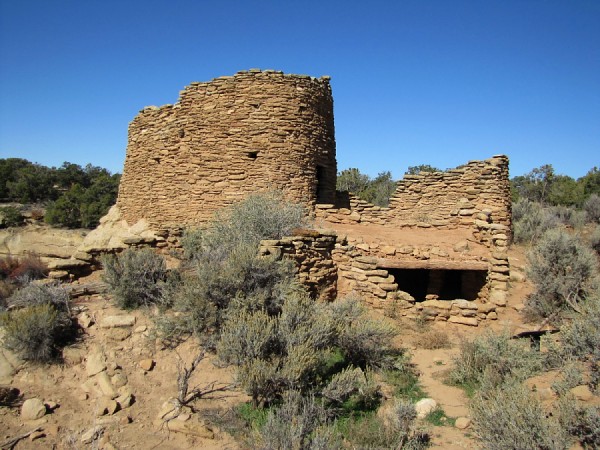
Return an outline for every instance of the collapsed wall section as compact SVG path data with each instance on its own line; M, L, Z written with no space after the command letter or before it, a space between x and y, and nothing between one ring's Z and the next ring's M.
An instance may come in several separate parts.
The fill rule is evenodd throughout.
M336 171L333 105L329 77L316 78L273 71L250 70L207 82L193 83L182 90L177 104L145 108L130 124L126 157L117 203L123 218L131 225L144 218L156 229L198 224L209 220L216 210L240 200L251 193L269 190L282 190L289 199L304 204L311 210L317 202L333 202L335 198Z

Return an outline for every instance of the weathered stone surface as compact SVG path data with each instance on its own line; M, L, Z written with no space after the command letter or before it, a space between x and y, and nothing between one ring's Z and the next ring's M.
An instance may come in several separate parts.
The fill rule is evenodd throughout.
M455 427L462 430L467 429L471 424L471 419L466 417L460 417L456 419L455 423Z
M99 399L96 411L96 415L99 416L108 415L112 415L116 413L119 409L119 404L114 400L110 398L106 397L101 397L103 398Z
M97 384L101 391L103 395L111 399L115 398L119 395L118 392L112 384L110 378L106 372L100 372L95 378Z
M239 72L233 76L218 78L208 82L191 84L181 92L177 105L166 105L159 108L144 108L130 124L127 152L117 204L128 224L145 218L153 227L191 225L210 219L216 210L257 191L281 189L288 198L313 207L317 199L317 179L319 183L319 201L329 204L335 203L336 162L332 96L329 80L270 72ZM345 217L351 220L360 221L360 214L354 212Z
M84 236L82 232L78 230L66 230L35 225L28 225L28 226L10 230L0 229L0 255L4 255L23 256L34 252L41 257L48 258L56 258L69 259L79 246L83 242Z
M507 303L507 295L505 291L495 290L494 290L490 293L489 300L490 302L498 306L505 306Z
M139 363L140 368L145 371L150 371L154 368L155 362L154 360L150 359L144 359L143 361L142 359Z
M90 377L99 373L107 369L106 360L106 356L101 352L92 352L88 357L86 363L86 374Z
M115 316L108 316L103 318L100 322L100 327L103 328L132 327L135 324L136 320L135 316L131 315L117 315Z
M168 430L177 432L206 439L214 439L214 432L204 423L196 419L181 420L178 418L167 423Z
M46 406L43 401L38 398L32 398L24 401L23 405L21 407L21 416L23 420L28 420L28 421L40 419L42 417L46 414L47 410Z
M422 419L432 412L437 408L437 403L434 399L430 398L425 398L418 401L415 405L415 409L417 413L417 417Z
M478 321L476 318L472 318L459 316L451 316L448 320L449 322L459 324L473 326L478 326Z
M81 437L81 442L84 444L90 444L94 441L98 439L103 433L104 431L104 427L98 425L84 432Z

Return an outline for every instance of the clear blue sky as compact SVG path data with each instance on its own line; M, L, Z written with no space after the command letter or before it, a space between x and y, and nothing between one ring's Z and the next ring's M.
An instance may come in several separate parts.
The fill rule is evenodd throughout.
M372 176L389 169L399 179L409 166L423 163L446 168L501 153L511 157L511 177L546 163L554 165L556 172L580 178L593 166L600 166L600 0L483 0L295 1L75 0L0 0L0 157L21 157L47 165L59 165L64 161L95 164L122 172L126 146L128 124L142 107L176 102L181 89L193 81L205 81L251 68L273 69L315 76L330 75L334 97L338 169L356 167Z

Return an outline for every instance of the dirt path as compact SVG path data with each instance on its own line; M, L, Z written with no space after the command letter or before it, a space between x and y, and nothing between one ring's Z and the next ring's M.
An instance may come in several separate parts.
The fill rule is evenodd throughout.
M420 381L423 388L429 397L433 398L443 410L447 416L452 418L469 417L468 400L461 389L443 383L444 379L453 356L457 353L457 349L437 349L433 350L417 349L413 351L413 361L420 373ZM477 448L476 442L469 437L469 430L460 430L452 426L442 426L433 428L433 445L429 448L450 449L470 449Z

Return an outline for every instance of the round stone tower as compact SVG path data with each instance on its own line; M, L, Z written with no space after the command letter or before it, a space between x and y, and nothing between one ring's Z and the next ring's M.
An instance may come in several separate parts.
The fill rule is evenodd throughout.
M126 157L117 204L123 217L131 225L144 218L154 227L165 228L198 224L211 218L215 211L256 192L281 189L290 200L305 204L311 210L316 203L335 203L336 164L332 94L328 77L315 78L272 71L251 70L201 83L192 83L183 90L177 104L144 108L130 124Z

